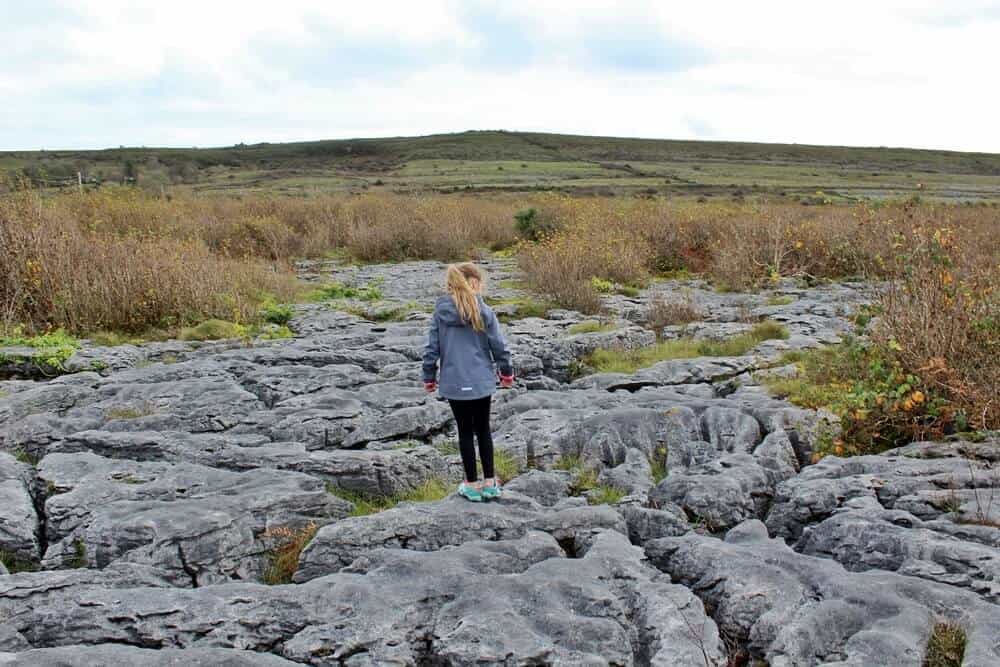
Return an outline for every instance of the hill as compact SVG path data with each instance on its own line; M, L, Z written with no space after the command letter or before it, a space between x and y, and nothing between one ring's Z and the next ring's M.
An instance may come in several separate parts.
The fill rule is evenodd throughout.
M549 190L604 194L628 192L713 197L759 195L815 200L921 196L934 199L965 200L1000 199L1000 154L875 147L870 148L600 137L499 131L472 131L460 133L411 137L355 139L273 144L267 143L211 148L126 148L85 151L0 152L0 170L23 174L40 186L76 187L78 171L90 185L133 179L141 186L153 189L179 188L201 192L269 192L295 194L316 191L355 191L376 186L403 192L438 191L516 191Z

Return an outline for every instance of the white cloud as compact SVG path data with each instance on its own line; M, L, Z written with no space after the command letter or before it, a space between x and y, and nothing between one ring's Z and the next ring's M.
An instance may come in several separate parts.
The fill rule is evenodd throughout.
M338 3L291 0L280 2L78 0L71 5L20 7L0 23L0 39L10 57L0 61L0 148L100 147L107 145L222 145L231 143L410 134L498 128L612 135L862 145L896 145L1000 152L1000 136L994 121L1000 98L992 70L1000 59L1000 2L865 2L847 1L821 9L814 3L790 2L600 2L390 2Z

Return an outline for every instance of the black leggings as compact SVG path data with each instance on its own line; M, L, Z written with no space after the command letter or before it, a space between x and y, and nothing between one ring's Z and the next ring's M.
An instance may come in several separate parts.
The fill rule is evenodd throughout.
M459 447L467 482L475 482L478 478L476 467L476 454L474 440L478 440L479 452L485 479L493 478L494 474L493 445L490 424L491 395L483 398L471 400L453 400L449 401L457 423L459 435Z

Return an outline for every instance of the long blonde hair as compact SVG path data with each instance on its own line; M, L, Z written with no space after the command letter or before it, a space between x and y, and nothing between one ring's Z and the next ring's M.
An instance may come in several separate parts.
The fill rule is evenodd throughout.
M462 320L470 325L475 331L484 331L484 325L477 296L484 281L484 274L476 265L470 262L458 264L452 264L448 266L446 276L446 287L455 303L457 309Z

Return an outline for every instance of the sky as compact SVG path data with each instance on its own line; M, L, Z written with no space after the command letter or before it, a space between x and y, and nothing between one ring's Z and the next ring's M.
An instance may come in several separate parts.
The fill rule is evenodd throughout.
M196 0L0 0L0 150L158 146L218 146L247 143L429 134L482 128L611 136L925 148L1000 152L1000 0L842 0L836 3L768 1L674 1L422 0L416 1Z

